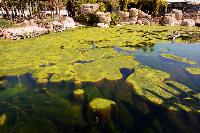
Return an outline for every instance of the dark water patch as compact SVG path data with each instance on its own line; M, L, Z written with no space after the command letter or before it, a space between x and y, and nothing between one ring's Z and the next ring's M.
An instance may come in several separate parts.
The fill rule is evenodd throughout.
M49 62L48 64L40 64L39 67L44 67L51 66L55 66L57 64Z
M72 65L77 64L84 64L94 62L96 60L86 60L88 61L82 60L78 60L74 62L73 61Z
M125 80L133 73L135 72L135 69L131 68L133 69L124 68L120 68L120 71L122 75L122 79Z

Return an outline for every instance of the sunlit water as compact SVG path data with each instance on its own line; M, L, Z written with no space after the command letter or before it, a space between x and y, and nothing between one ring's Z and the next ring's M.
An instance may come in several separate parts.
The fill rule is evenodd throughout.
M13 77L9 76L0 78L7 81L7 83L0 87L0 114L6 114L7 118L5 125L0 127L0 133L42 133L46 132L51 133L86 132L114 132L112 133L121 132L157 132L198 132L200 129L200 115L195 113L187 113L183 111L170 111L165 108L152 103L134 93L132 86L125 81L127 77L135 71L133 69L121 68L120 71L123 74L122 79L114 81L104 80L97 82L87 82L83 83L82 87L85 91L85 99L82 101L76 100L72 94L76 87L75 86L74 81L64 81L57 83L53 83L49 82L45 84L38 84L35 79L32 79L31 74L27 74ZM119 52L122 52L126 54L132 55L143 65L147 66L167 72L171 74L171 78L190 87L195 91L200 91L200 77L198 76L192 75L185 71L184 67L200 67L200 44L193 45L177 44L165 43L167 44L160 44L153 47L140 49L134 52L123 50L117 47L113 48ZM108 120L104 120L100 114L92 113L88 108L88 104L90 100L97 97L113 100L117 104L117 108L111 113L111 118ZM169 53L188 58L196 61L197 65L190 65L164 58L159 55L162 53Z

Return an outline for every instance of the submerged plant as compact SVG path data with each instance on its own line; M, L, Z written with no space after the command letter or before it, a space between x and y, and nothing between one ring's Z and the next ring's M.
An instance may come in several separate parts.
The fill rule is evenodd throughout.
M4 114L0 116L0 126L3 126L4 125L7 118L5 114Z
M76 89L73 93L75 98L78 100L84 100L84 90L82 89Z
M97 98L93 99L89 104L89 107L93 113L94 112L100 114L103 118L108 119L110 118L110 114L113 109L114 106L116 106L116 103L113 101L107 99L101 98Z

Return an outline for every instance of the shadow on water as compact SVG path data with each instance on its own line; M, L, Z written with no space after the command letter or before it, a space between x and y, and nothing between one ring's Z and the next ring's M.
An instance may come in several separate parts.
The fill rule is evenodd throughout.
M64 81L56 83L50 83L40 84L36 83L35 79L32 79L31 74L27 74L18 76L0 78L8 82L0 87L5 88L0 90L0 114L6 114L7 118L5 126L0 126L1 133L7 133L12 132L19 133L23 132L36 133L49 132L53 133L82 132L155 132L165 133L170 132L198 132L200 128L199 126L200 122L200 115L193 112L186 112L180 109L176 111L169 110L165 107L152 103L143 97L136 94L132 85L124 80L135 70L124 68L120 70L123 75L122 79L113 81L104 79L98 82L83 82L81 85L85 92L84 101L79 101L73 96L73 92L76 88L74 81ZM93 112L89 109L88 104L91 100L98 97L109 99L115 102L117 106L116 108L112 110L110 119L105 119L99 114ZM174 95L171 99L165 99L160 96L158 96L166 102L177 97L184 98L188 95L195 95L195 92L189 94L182 93L178 96ZM178 88L172 87L180 92L182 91ZM183 103L184 105L191 106L187 103ZM169 86L173 85L168 84Z

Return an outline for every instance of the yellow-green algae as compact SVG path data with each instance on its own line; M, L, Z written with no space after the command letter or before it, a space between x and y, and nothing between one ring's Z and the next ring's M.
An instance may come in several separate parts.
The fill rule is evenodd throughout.
M84 100L84 90L82 89L76 89L73 93L75 98L78 100Z
M96 98L92 100L89 104L89 107L93 113L94 112L101 114L104 118L110 118L110 114L114 106L116 106L116 103L113 101L107 99L101 98Z
M28 72L32 73L35 78L37 78L39 83L48 82L48 74L54 74L49 81L58 82L64 80L68 80L74 78L74 72L76 77L80 78L83 75L77 75L77 63L73 64L75 61L80 60L87 61L92 60L97 61L95 60L108 59L120 55L112 49L112 46L118 46L122 47L144 45L151 45L156 42L161 41L170 40L169 36L175 31L179 30L184 31L190 30L196 32L200 30L197 28L179 27L157 26L159 25L151 26L138 26L129 26L117 27L102 29L94 27L90 28L75 29L56 34L50 34L34 38L27 39L14 41L15 40L0 40L0 76L11 75L21 75ZM119 77L119 72L115 75L110 74L109 79L115 79ZM92 44L97 47L94 49L92 48ZM100 76L101 78L105 78L105 76ZM53 66L49 64L54 64ZM81 70L83 68L80 66Z
M196 75L200 75L200 68L186 68L186 72L187 71L192 74Z
M0 116L0 126L3 126L5 123L6 119L6 115L4 114Z
M111 80L113 80L120 79L122 76L119 69L124 67L128 68L132 68L136 67L139 63L137 61L133 60L133 57L131 56L119 56L117 57L116 57L108 59L101 59L94 62L83 64L76 64L74 67L75 76L74 74L75 79L82 81L98 81L105 78Z
M161 54L162 57L174 60L181 62L187 63L192 65L195 64L196 64L196 62L192 60L188 60L187 58L182 57L171 54Z
M128 77L127 81L131 83L133 86L136 93L146 98L152 102L162 105L172 110L177 110L182 109L188 111L200 111L199 108L200 105L195 103L195 100L200 99L200 97L199 93L194 94L196 95L191 95L188 93L193 91L192 90L186 86L181 84L174 81L168 81L169 75L168 73L146 67L141 66L141 67L136 69L135 73L134 73ZM183 99L179 99L181 94L187 94L190 98L191 96L192 100L190 103L185 103L187 102Z

